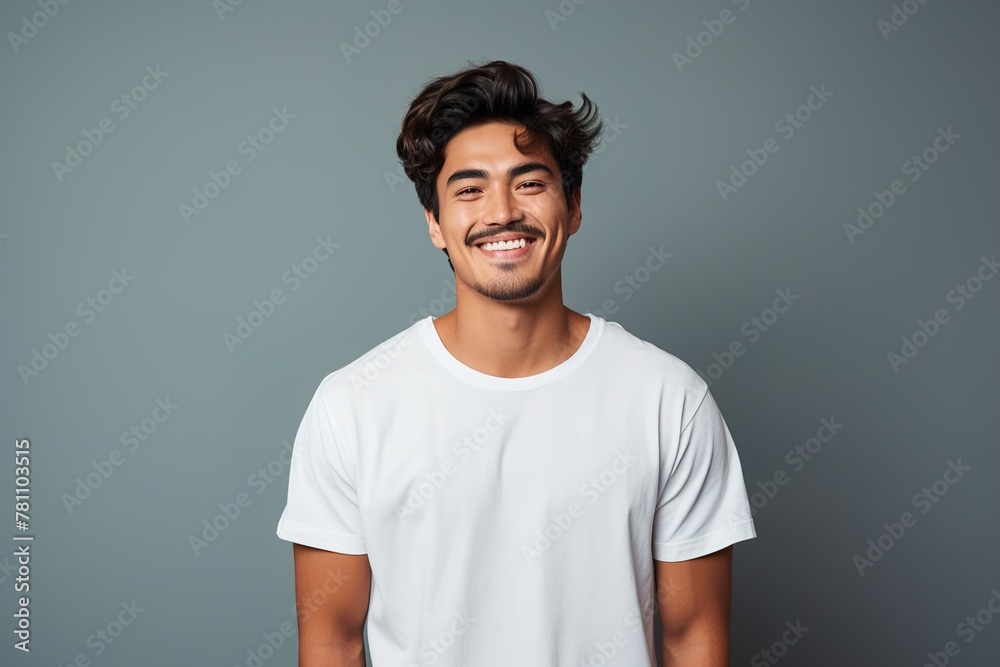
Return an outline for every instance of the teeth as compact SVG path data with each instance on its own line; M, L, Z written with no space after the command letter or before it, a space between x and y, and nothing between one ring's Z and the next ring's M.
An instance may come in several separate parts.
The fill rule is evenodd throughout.
M520 238L515 240L486 243L482 246L486 251L509 250L524 247L528 244L526 238Z

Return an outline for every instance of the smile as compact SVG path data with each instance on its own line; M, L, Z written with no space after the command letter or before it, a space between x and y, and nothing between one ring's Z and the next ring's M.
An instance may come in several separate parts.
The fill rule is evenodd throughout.
M489 242L477 245L478 250L491 258L498 259L515 259L527 256L530 252L535 240L532 238L521 238L507 241Z

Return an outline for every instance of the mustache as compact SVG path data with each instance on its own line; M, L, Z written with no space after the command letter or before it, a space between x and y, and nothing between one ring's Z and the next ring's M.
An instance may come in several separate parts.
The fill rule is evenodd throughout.
M543 239L544 235L541 230L536 229L530 226L517 223L510 223L502 228L492 232L472 237L467 240L467 245L471 246L487 239L507 233L526 233L539 239Z

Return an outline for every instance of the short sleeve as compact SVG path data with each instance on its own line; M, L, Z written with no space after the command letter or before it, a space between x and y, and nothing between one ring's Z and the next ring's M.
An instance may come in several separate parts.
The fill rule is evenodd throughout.
M733 438L714 399L706 386L705 393L689 423L682 428L677 444L661 442L660 477L652 534L652 551L655 560L673 562L696 558L719 550L736 542L756 537L741 466Z
M278 523L277 534L280 539L326 550L355 555L367 553L363 533L357 493L356 472L350 452L345 450L346 444L331 418L325 403L321 384L308 405L295 437L290 464L287 502Z

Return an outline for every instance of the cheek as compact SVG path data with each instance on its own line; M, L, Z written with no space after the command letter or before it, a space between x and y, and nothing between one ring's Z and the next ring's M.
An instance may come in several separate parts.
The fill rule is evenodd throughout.
M460 230L466 230L479 218L478 208L475 204L469 203L464 203L456 205L452 205L447 212L443 214L450 223L452 228Z
M526 209L532 211L540 217L553 218L558 218L566 216L568 211L566 203L561 191L552 189L543 196L534 197L529 201L525 203Z
M448 245L460 244L464 245L466 239L476 220L475 216L470 214L469 208L464 207L450 207L446 212L443 207L440 211L439 226L442 237Z

